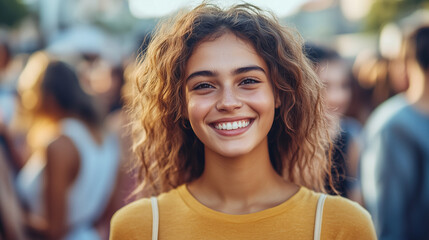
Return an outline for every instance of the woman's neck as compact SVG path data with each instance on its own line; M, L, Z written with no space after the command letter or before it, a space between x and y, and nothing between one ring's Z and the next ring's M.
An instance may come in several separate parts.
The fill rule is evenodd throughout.
M205 169L201 177L188 185L189 192L203 204L215 210L233 214L244 214L259 211L279 204L285 201L298 191L298 187L294 184L285 181L281 176L277 174L271 164L268 151L268 143L260 145L248 154L231 158L227 158L219 155L209 149L205 149Z

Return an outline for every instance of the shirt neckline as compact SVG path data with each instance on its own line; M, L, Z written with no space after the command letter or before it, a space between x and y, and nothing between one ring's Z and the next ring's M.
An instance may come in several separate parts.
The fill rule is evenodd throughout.
M212 218L219 219L219 220L237 223L252 222L277 215L278 215L290 209L292 209L299 203L303 201L301 200L305 197L305 193L309 191L304 187L301 186L297 192L284 202L276 206L256 212L247 214L242 214L238 215L230 214L225 213L214 210L206 206L201 203L191 194L187 188L186 183L176 188L179 194L182 199L188 207L199 214Z

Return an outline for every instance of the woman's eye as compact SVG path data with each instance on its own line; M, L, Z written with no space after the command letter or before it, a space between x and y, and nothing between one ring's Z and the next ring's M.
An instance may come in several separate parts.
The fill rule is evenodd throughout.
M243 85L252 84L259 83L259 81L251 78L248 78L244 79L242 82L241 81L239 85Z
M204 89L211 88L215 88L210 84L206 83L202 83L197 85L193 88L193 90Z

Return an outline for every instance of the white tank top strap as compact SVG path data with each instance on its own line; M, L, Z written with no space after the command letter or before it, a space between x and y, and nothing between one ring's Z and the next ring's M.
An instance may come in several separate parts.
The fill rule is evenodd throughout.
M325 200L327 196L326 194L321 194L319 197L316 210L315 222L314 235L314 240L320 240L322 223L323 211Z
M153 221L152 224L152 240L157 240L158 238L159 220L159 213L157 199L157 198L153 196L149 199L151 200L152 210Z

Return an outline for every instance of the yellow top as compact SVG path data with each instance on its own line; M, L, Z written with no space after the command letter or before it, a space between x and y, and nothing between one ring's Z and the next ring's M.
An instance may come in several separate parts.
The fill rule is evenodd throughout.
M176 239L174 240L187 239L299 239L313 239L317 201L320 194L303 187L291 198L280 205L255 213L240 215L234 215L223 213L210 209L199 202L190 194L184 184L178 188L162 194L158 197L159 213L159 239L163 240ZM338 196L328 196L325 202L322 221L321 239L363 239L367 240L376 239L375 231L369 213L358 204ZM150 199L141 199L126 206L118 211L112 218L110 240L116 240L151 239L152 223L152 211Z

